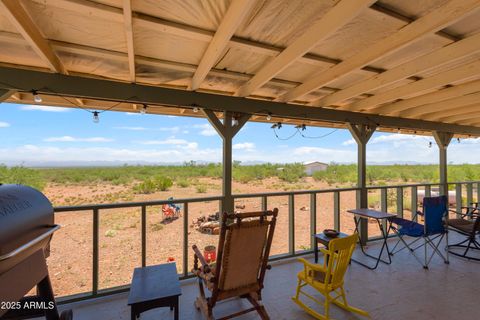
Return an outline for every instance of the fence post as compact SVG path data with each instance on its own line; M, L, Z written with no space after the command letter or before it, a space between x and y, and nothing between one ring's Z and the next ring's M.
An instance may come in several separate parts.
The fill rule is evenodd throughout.
M189 217L188 202L186 202L182 204L184 209L183 216L183 275L186 277L188 274L188 225Z
M397 187L397 191L396 204L398 217L403 218L403 187Z
M289 209L289 252L292 256L295 252L295 221L294 217L295 215L294 210L295 206L294 203L294 196L293 194L289 194L289 199L288 203Z
M334 197L334 228L335 230L340 231L340 193L339 191L335 191L333 195Z
M316 207L317 207L316 202L316 193L311 193L310 196L310 223L311 243L311 250L314 250L315 246L315 236L317 227L316 222L316 214L317 216Z
M457 214L456 216L457 218L461 218L460 212L461 214L462 200L462 185L459 183L457 183L456 186L456 210Z
M387 188L383 188L379 190L381 191L380 198L380 203L381 211L384 212L388 212L387 193L388 189ZM384 219L382 219L382 226L385 233L387 230L387 221Z
M141 251L142 257L141 261L143 267L147 266L146 265L146 207L144 204L141 208L141 247L142 253Z
M261 201L261 207L262 209L260 210L264 211L267 211L267 198L266 196L262 196Z
M467 206L471 206L471 205L473 201L473 184L471 183L469 183L466 185L467 189Z
M426 185L425 188L425 197L431 197L431 185Z
M92 272L93 272L92 277L92 293L94 296L98 293L99 267L99 211L96 207L93 211L93 235L92 239L93 245L92 257L93 261Z
M418 221L418 216L417 218L416 214L418 207L418 189L416 186L412 186L411 189L411 216L414 221Z

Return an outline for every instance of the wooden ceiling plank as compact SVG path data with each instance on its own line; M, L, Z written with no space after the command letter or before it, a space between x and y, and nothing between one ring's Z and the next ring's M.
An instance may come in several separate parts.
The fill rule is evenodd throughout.
M250 13L257 1L255 0L233 0L228 9L204 54L191 81L190 90L197 90L209 72L218 60L227 47L232 36L240 25Z
M355 1L343 0L339 2L318 21L299 37L277 56L269 62L261 69L257 72L253 78L237 90L236 95L243 97L248 96L266 83L316 46L323 40L330 36L343 26L349 22L372 4L376 0L359 0Z
M468 94L480 91L480 80L474 81L455 86L450 87L437 91L423 95L408 99L403 100L389 104L383 105L373 109L369 110L369 112L387 115L398 115L399 112L420 106L426 104L433 103Z
M426 91L453 83L458 81L467 79L478 76L478 71L480 68L480 60L476 60L472 62L459 67L436 74L430 77L395 88L370 97L351 104L340 107L338 109L353 111L368 110L372 109L381 104L390 102L408 95L419 94Z
M478 119L480 114L480 105L477 101L477 103L454 110L450 110L450 112L444 112L444 113L441 118L438 118L443 122L454 122L467 121L472 121L472 119Z
M321 106L321 107L334 105L363 93L367 93L375 89L377 89L418 74L457 60L470 56L480 51L480 33L441 48L431 53L422 56L416 59L404 63L364 81L359 82L347 88L331 94L313 103L314 106Z
M36 53L46 64L52 71L64 74L69 74L51 47L48 41L43 36L29 15L20 3L15 0L0 0L0 9L3 13L15 27Z
M133 37L132 9L131 4L131 0L123 0L123 7L124 25L125 33L127 48L128 61L129 69L129 77L131 82L134 83L136 82L135 58L134 42Z
M426 15L418 19L404 27L397 32L373 45L366 48L355 55L351 58L336 65L311 77L301 85L279 97L278 101L285 102L297 99L310 92L328 84L333 81L351 72L359 69L369 64L402 48L426 35L436 32L455 22L471 13L480 6L479 0L472 0L458 1L452 0Z
M414 118L420 117L423 119L430 120L430 118L442 118L442 111L457 108L468 105L480 102L480 92L478 92L454 98L435 103L431 103L404 111L399 113L399 117L408 117L406 118L416 117Z

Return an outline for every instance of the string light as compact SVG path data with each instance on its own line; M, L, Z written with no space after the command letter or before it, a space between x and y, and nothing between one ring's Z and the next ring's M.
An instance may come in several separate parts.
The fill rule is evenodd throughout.
M298 130L305 131L306 129L306 125L304 124L300 124L302 125L298 125L294 127Z
M267 122L268 121L271 121L272 117L272 114L269 112L266 117Z
M199 109L198 107L194 107L193 110L194 113L198 113Z
M461 141L459 137L457 139L458 144L459 143L461 142Z
M147 108L149 107L145 104L142 105L144 106L140 109L140 113L143 115L147 113Z
M232 121L232 126L237 126L238 124L238 120L235 116Z
M279 122L274 124L270 127L273 129L278 128L276 129L281 129L282 125L282 124L283 123Z
M41 97L36 90L32 90L33 98L36 103L40 103L42 102L42 98Z
M93 122L95 123L99 123L99 112L97 111L93 111Z
M431 148L432 148L433 143L430 141L428 147Z

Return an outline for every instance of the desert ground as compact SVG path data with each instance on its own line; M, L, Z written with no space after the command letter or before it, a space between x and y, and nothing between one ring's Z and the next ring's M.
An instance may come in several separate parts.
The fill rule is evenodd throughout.
M56 222L63 228L54 235L51 245L51 256L47 259L56 296L62 296L92 291L92 211L56 213ZM100 210L99 255L99 289L105 289L130 283L133 269L141 265L141 217L140 208ZM105 203L135 201L164 200L170 197L178 199L217 196L221 194L221 179L211 178L200 178L200 184L207 187L200 192L194 185L185 187L173 186L167 191L144 194L132 193L130 185L86 184L66 186L62 184L48 184L43 191L55 206L94 203ZM183 217L172 221L162 221L161 206L147 207L147 265L163 263L172 258L176 261L178 272L183 273ZM290 184L273 177L257 181L245 183L234 182L233 187L234 193L238 194L310 189L314 190L335 188L327 183L307 177L294 184ZM207 245L217 245L218 236L201 233L192 227L192 221L200 216L213 214L219 210L219 201L189 203L188 230L188 270L192 269L193 261L191 245L196 244L201 248ZM294 197L295 211L295 250L310 249L310 195L298 195ZM268 209L279 208L279 215L274 237L271 255L288 253L288 196L283 196L268 197ZM333 193L317 194L317 232L334 227L333 208ZM355 207L355 191L347 191L340 194L340 230L347 233L352 233L354 229L353 216L345 211ZM235 202L238 211L260 210L262 200L258 198L239 199ZM378 208L379 192L371 192L372 206ZM380 234L375 224L369 223L370 235ZM410 213L405 207L405 215Z

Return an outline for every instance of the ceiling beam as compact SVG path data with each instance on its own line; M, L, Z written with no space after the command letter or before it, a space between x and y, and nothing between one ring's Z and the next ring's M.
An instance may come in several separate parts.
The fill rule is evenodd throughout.
M480 107L480 103L475 103L477 104L470 105L457 110L451 110L456 112L454 113L445 113L445 116L440 119L445 122L449 122L456 123L466 121L469 123L472 122L478 122L480 119L480 113L479 115Z
M431 120L442 118L443 110L452 110L464 106L474 104L480 102L480 92L470 94L442 101L441 102L431 103L407 110L399 113L399 117L405 117L410 118L415 117L421 117L422 119Z
M451 0L444 5L402 28L397 32L359 52L349 59L342 62L327 70L322 71L311 77L306 82L294 89L286 93L277 100L282 101L291 101L299 98L308 93L360 68L400 49L428 34L436 32L455 22L473 12L476 8L480 7L480 2L477 0L471 0L459 1Z
M7 89L20 88L27 91L31 88L40 88L39 93L60 95L85 99L120 101L130 103L181 107L196 105L216 111L229 111L266 116L270 111L274 117L307 121L319 121L373 125L389 128L396 128L423 131L441 130L442 131L468 135L480 135L480 128L476 127L427 121L422 120L383 116L307 106L296 105L278 102L245 98L191 91L127 83L107 80L57 74L6 67L0 67L0 87Z
M327 38L358 15L377 0L359 0L355 1L345 0L341 0L321 18L278 55L257 72L253 78L237 90L236 95L243 97L251 95L252 93L307 53L316 46L323 40Z
M403 100L389 104L383 105L373 109L369 110L369 112L387 115L398 116L399 112L427 104L441 101L480 91L480 80L474 81L454 86L412 98Z
M211 42L215 33L212 31L194 27L187 25L158 18L139 13L136 13L131 16L136 27L149 29L158 32L167 33L178 36L206 42ZM31 0L41 4L64 9L76 12L81 12L91 17L124 24L123 14L121 9L114 7L85 0ZM282 52L285 48L233 36L230 40L229 46L249 51L268 56L276 56ZM333 65L342 62L340 60L318 55L308 53L299 59L300 62L312 65L318 65L325 66L325 64ZM381 69L367 66L361 69L371 73L379 73L385 71Z
M21 3L15 0L0 0L0 9L3 15L4 15L9 19L10 23L14 25L17 30L24 38L36 53L46 64L51 70L59 73L66 74L68 73L60 60L50 46L47 40L43 36Z
M217 29L198 66L192 79L189 89L192 90L197 90L215 64L228 46L230 40L237 29L240 25L250 13L257 1L255 0L233 0L229 6L226 13Z
M408 23L415 21L415 17L411 17L400 13L396 10L388 5L384 3L376 2L369 8L375 11L381 13L397 20L402 21ZM439 30L435 34L441 37L449 40L453 42L457 41L462 39L457 35L455 35L445 30Z
M375 89L380 88L418 74L464 58L472 55L480 51L480 33L456 42L430 53L397 66L373 77L367 80L361 81L347 88L334 93L320 99L312 104L315 106L330 106L356 96L360 94L369 92Z
M128 60L130 81L134 83L136 81L135 58L135 54L133 36L132 12L131 4L131 0L123 0L123 7L124 25L125 33L127 48Z
M16 93L16 91L15 90L5 89L0 89L0 103L7 99L9 99L12 95Z
M434 75L430 77L395 88L389 90L359 101L345 106L339 107L339 109L354 111L367 110L372 109L381 104L393 101L400 98L411 95L420 95L424 92L463 80L475 77L478 77L480 68L480 59L456 68L451 69Z

